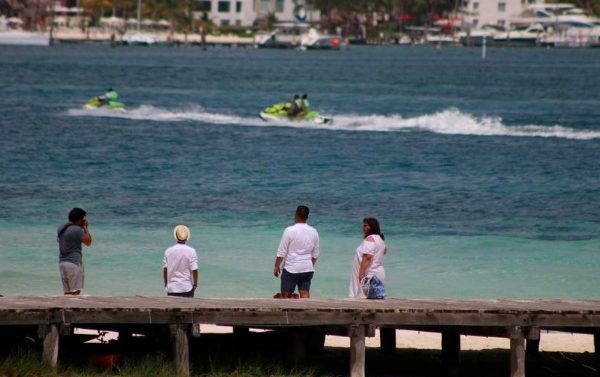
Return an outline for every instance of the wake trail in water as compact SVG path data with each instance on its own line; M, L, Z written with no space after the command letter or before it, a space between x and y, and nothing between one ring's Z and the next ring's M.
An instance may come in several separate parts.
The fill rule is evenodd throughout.
M67 115L76 116L105 117L163 122L192 121L215 124L221 124L260 127L285 127L355 131L388 132L431 132L440 134L457 135L536 137L549 137L584 140L600 138L600 131L588 130L579 130L558 125L550 126L530 125L510 126L504 125L500 117L477 117L454 108L448 109L430 114L406 118L400 115L365 115L345 114L333 115L334 123L330 125L321 125L313 123L289 121L265 122L258 117L248 117L208 112L199 106L195 106L183 109L165 109L148 105L143 105L134 109L123 111L117 111L105 109L70 109Z

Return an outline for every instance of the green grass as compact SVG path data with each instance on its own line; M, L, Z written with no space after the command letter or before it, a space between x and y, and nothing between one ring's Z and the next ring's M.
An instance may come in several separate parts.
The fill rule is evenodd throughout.
M135 377L173 377L175 373L175 366L164 354L150 355L134 359L129 359L118 364L111 370L104 370L89 364L79 365L67 365L61 362L55 370L41 361L41 355L35 352L14 354L0 360L0 377L107 377L112 376ZM192 363L192 377L310 377L317 377L313 370L296 370L288 371L279 363L266 363L260 360L252 361L232 360L226 357L221 358L210 358L208 364L195 368Z

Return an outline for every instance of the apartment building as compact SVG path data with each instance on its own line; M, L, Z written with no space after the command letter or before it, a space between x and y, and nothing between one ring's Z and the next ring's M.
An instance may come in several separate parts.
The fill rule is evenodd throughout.
M536 0L463 0L462 6L464 17L464 26L467 28L477 28L486 25L492 25L504 27L508 27L512 19L516 18L521 15L528 5L541 2Z
M220 26L252 26L257 19L264 18L271 14L275 15L279 22L288 22L295 21L298 14L304 15L312 21L318 21L318 14L314 12L305 12L304 5L304 1L300 0L199 0L199 7L200 11L196 12L196 17L200 18L205 12L211 21Z

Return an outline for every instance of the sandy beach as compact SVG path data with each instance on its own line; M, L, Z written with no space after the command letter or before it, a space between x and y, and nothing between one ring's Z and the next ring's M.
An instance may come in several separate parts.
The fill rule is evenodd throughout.
M575 353L594 352L593 335L541 331L540 352L562 352ZM418 349L437 350L441 349L441 334L406 330L396 330L396 347L400 349ZM461 350L477 350L510 349L509 339L493 337L463 336L461 338ZM348 348L351 340L347 337L327 335L325 342L326 347ZM201 333L212 334L233 333L232 326L201 325ZM380 346L379 330L377 330L374 337L367 337L366 342L367 347L376 348ZM117 333L109 332L104 339L108 340L117 338ZM95 334L94 330L77 330L78 333ZM250 329L254 332L261 332L266 331L261 329Z

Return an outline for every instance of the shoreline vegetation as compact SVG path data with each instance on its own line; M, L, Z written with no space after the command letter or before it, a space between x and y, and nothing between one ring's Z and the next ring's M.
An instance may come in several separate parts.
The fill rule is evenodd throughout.
M282 351L286 342L286 332L253 330L249 333L234 334L231 327L202 325L200 337L194 338L190 345L191 375L207 377L252 377L256 376L285 377L347 376L349 338L327 335L324 350L308 355L301 361L288 359ZM83 344L75 340L66 343L61 350L61 361L55 370L42 363L39 348L29 339L1 344L3 353L0 359L0 376L70 377L75 376L98 377L105 376L152 377L173 376L175 368L171 360L169 344L156 345L152 340L134 336L125 347L117 341L116 333L106 332L97 337L97 330L76 330L75 335L94 339ZM433 377L444 373L441 361L440 334L397 330L397 349L391 353L386 353L379 349L378 331L375 337L367 338L367 355L366 376L390 376ZM567 376L572 377L596 375L595 357L593 353L593 336L567 333L542 332L539 356L527 360L527 376ZM461 340L460 375L468 377L485 375L491 377L508 375L509 339L463 336Z

